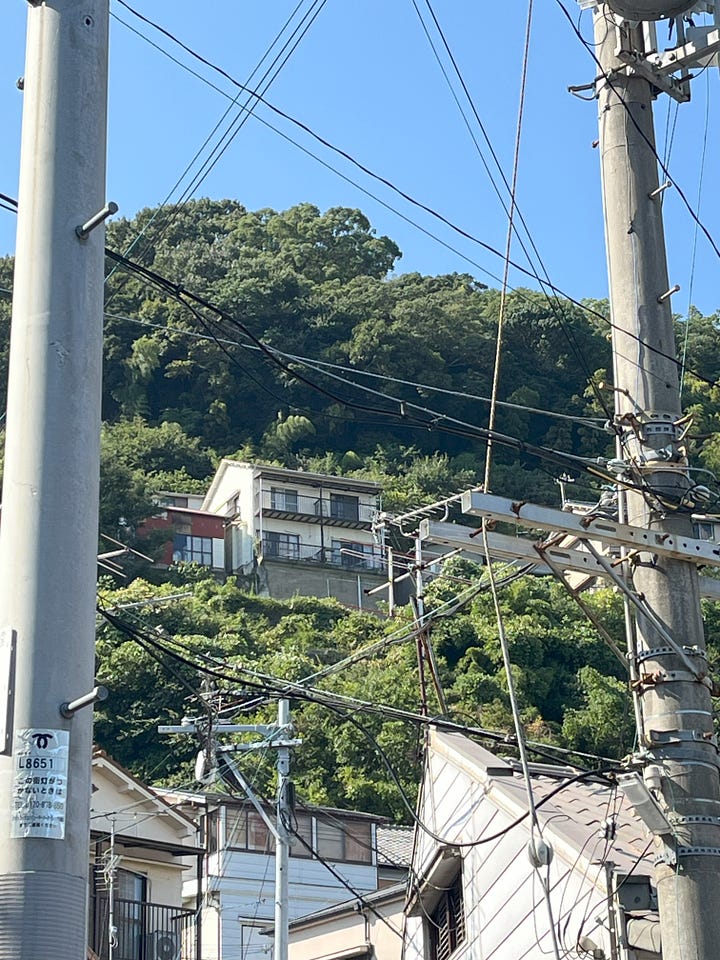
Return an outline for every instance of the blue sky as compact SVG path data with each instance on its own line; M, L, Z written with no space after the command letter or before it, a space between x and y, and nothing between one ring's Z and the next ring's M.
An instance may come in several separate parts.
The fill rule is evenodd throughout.
M413 0L328 0L265 96L270 102L470 234L503 251L507 220L422 28ZM575 297L602 297L607 291L598 166L596 106L568 95L566 86L591 81L596 67L553 0L535 5L518 193L519 205L554 283ZM502 276L502 261L370 178L262 105L243 127L194 195L236 198L252 209L310 202L322 209L337 205L362 208L379 234L391 235L404 253L397 270L434 274L460 270L497 286L487 273ZM161 55L116 18L130 24L231 95L237 92L231 84L197 62L112 0L108 194L126 217L162 201L227 108L230 101ZM485 3L436 0L433 8L508 179L511 173L527 3L505 0L498 15ZM300 15L312 6L310 0L205 0L131 0L131 5L244 82L297 5ZM704 185L698 209L704 222L720 239L720 201L714 183L718 162L717 70L709 70L696 81L694 101L679 108L669 168L693 203L697 204L706 117L708 130ZM22 98L14 83L24 70L25 0L5 0L0 37L0 109L4 132L0 163L0 191L16 197ZM670 190L666 203L671 282L682 286L673 303L676 312L686 312L694 263L692 301L706 314L720 308L717 257L701 235L693 262L694 223ZM656 108L659 152L664 153L669 120L673 128L675 109L665 97ZM14 250L14 217L0 209L0 254ZM290 136L380 199L372 199L281 136ZM451 251L382 205L383 201L457 250ZM580 23L586 37L591 38L591 18L585 13ZM425 0L415 1L431 25ZM514 272L513 284L533 285ZM563 0L578 17L574 0Z

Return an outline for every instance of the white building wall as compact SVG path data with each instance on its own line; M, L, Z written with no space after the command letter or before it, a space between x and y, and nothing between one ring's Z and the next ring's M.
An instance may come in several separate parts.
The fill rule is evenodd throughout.
M527 849L530 837L526 824L511 826L521 810L499 809L503 800L491 801L483 784L451 760L435 753L431 756L428 775L432 788L426 783L419 819L448 844L471 844L481 837L502 834L490 842L461 848L466 928L466 942L453 954L453 960L544 960L553 955L550 916L543 891L543 881L549 882L553 924L560 930L560 955L573 955L579 935L589 935L610 954L609 938L596 919L608 927L604 865L590 862L603 853L604 841L598 837L580 857L553 837L554 857L549 868L539 873L531 867ZM426 960L424 922L421 915L408 918L408 941L404 960ZM422 876L432 861L439 844L424 831L419 830L415 870Z

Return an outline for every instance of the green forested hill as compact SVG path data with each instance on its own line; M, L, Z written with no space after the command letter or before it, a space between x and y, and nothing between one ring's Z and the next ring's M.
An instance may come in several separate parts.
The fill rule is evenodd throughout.
M100 531L129 530L148 513L154 490L203 490L221 455L375 478L384 484L386 509L407 509L479 482L486 449L472 427L486 427L493 366L500 295L466 274L435 276L400 274L400 252L390 237L377 237L361 211L339 208L322 213L307 203L285 211L248 211L235 200L186 202L168 221L152 209L109 225L107 244L153 273L141 276L108 259ZM229 677L215 680L228 704L256 690L243 668L297 680L399 627L319 600L264 601L182 569L165 586L102 584L102 604L115 608L179 590L191 596L121 615L152 638L175 636L183 645L180 659L106 623L99 628L98 676L113 692L97 716L99 743L142 777L184 783L195 744L158 739L155 726L199 711L202 657L211 655ZM579 305L523 288L508 298L500 389L499 430L527 441L586 456L611 455L610 437L599 428L613 390L598 387L611 365L605 304ZM524 719L534 739L592 753L618 754L632 745L632 717L622 670L570 599L553 583L521 580L504 589L503 598ZM300 792L306 799L405 814L400 794L373 745L376 741L409 792L417 774L418 729L410 722L376 715L347 720L317 704L294 703L303 745L296 755ZM433 634L453 717L502 732L511 726L491 606L483 593L436 628ZM716 471L720 466L717 317L693 314L678 326L678 342L687 360L683 379L686 404L694 416L691 435L696 466ZM413 643L406 641L323 682L326 689L416 711L420 705ZM496 446L495 491L557 503L557 468ZM622 647L622 617L612 594L600 591L589 600ZM480 572L460 564L456 580L435 581L428 603L442 603ZM8 353L9 299L0 293L0 401L3 405ZM0 289L12 287L12 261L0 259ZM595 428L533 410L595 418ZM432 410L421 427L408 412L412 403ZM281 365L257 348L257 341L278 352ZM577 494L587 499L599 491L578 482ZM183 289L203 298L217 310L189 301ZM264 760L255 774L267 783L270 761Z
M133 522L146 510L148 486L198 487L209 476L218 457L236 454L329 472L361 473L384 481L391 505L408 503L474 482L481 470L485 449L470 428L487 426L488 404L475 398L490 396L500 296L466 274L431 276L393 273L402 266L399 248L387 237L377 237L361 211L337 207L324 213L306 203L284 212L247 210L237 201L197 200L171 211L144 210L133 220L119 219L108 227L107 246L220 308L225 320L108 260L105 337L103 527L109 531L120 515ZM606 306L593 301L584 309L555 296L523 289L509 295L500 382L500 399L519 406L499 409L496 429L521 439L588 456L611 453L608 435L567 420L530 412L522 407L600 418L612 407L612 391L589 388L607 377L610 360ZM532 491L533 498L556 502L555 469L496 446L495 487L511 495ZM720 371L716 318L692 315L690 324L679 326L679 339L690 368L713 382ZM685 377L686 399L696 414L706 465L713 468L718 392L690 374ZM0 298L0 392L5 385L9 300ZM284 354L285 371L256 349L251 337ZM406 412L411 402L435 411L421 427ZM12 262L0 259L0 288L10 289ZM346 383L348 379L388 395L383 398ZM347 368L309 366L286 355ZM125 491L127 501L121 509L115 494Z

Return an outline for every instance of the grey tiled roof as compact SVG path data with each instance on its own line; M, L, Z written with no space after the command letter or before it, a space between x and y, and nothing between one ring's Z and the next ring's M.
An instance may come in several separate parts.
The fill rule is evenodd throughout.
M387 865L408 868L411 862L413 845L413 828L408 826L378 825L376 834L377 860L379 866Z

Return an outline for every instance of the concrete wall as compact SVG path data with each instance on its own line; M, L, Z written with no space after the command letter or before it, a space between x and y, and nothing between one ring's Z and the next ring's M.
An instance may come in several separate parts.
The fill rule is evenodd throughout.
M384 575L376 574L366 571L346 571L338 567L327 565L309 565L291 561L266 560L260 566L260 592L275 598L284 599L298 596L335 597L342 603L350 607L359 607L371 611L378 609L378 601L387 600L387 590L372 596L365 595L363 591L377 586L385 580Z

